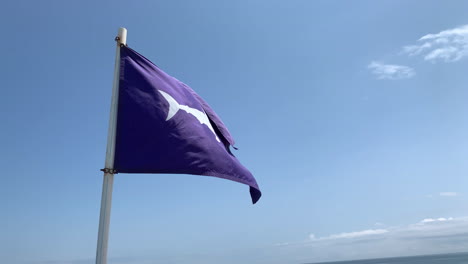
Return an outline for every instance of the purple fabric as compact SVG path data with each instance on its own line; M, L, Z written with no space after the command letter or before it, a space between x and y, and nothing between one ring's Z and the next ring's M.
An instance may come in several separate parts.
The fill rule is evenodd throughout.
M235 143L229 132L220 119L204 100L200 97L188 86L165 73L147 59L128 47L121 47L121 56L119 98L114 168L120 173L150 173L189 174L211 176L227 179L249 185L252 202L256 203L262 194L253 176L232 154L229 147Z

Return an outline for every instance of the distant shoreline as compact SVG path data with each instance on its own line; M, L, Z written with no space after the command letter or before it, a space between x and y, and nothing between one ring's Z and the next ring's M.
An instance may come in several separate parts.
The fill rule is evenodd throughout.
M466 255L466 259L468 260L468 252L456 252L452 253L433 254L427 255L413 255L409 256L389 257L378 258L368 259L344 260L338 261L314 262L307 262L301 264L332 264L330 263L337 264L347 264L345 263L354 264L360 263L365 264L372 264L383 263L390 264L395 263L393 264L404 263L413 263L406 261L416 260L421 262L428 259L432 259L435 257L442 257L446 258L452 256L462 256ZM451 264L444 261L445 262L440 262L446 264Z

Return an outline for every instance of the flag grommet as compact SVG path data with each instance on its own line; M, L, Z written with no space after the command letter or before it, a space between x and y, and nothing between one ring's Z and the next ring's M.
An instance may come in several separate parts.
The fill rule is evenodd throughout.
M116 174L118 173L116 169L113 169L106 168L99 170L102 171L105 173Z

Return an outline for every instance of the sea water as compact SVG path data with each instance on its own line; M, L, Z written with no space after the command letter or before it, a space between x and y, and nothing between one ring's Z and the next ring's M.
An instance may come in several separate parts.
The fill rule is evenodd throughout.
M450 254L431 255L421 256L404 257L386 258L374 259L358 260L347 261L329 262L322 262L320 263L333 264L468 264L468 253L454 253ZM314 264L320 264L319 262Z

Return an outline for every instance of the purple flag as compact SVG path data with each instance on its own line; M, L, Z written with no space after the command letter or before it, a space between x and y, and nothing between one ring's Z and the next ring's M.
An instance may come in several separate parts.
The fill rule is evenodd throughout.
M120 173L153 173L186 174L213 176L230 180L249 185L252 202L256 203L262 194L253 176L234 156L230 150L230 146L234 144L234 140L221 120L205 101L200 97L188 86L165 73L150 61L135 51L127 47L121 47L120 76L115 155L114 168Z

